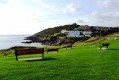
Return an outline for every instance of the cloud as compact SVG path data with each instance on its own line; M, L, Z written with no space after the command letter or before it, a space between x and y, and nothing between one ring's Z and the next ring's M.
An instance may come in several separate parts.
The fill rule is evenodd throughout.
M63 10L63 13L73 13L78 11L80 9L77 7L72 3L71 3L67 5L66 6Z
M76 22L80 24L86 23L82 20L78 19L77 19L76 18Z
M79 20L79 21L83 21L83 23L81 23L81 24L84 24L85 25L87 24L87 25L94 25L95 26L95 25L99 25L99 26L109 26L109 27L115 27L115 26L119 26L119 23L118 22L119 22L119 12L107 12L107 13L99 13L99 12L93 12L87 15L81 16L77 19L77 22ZM80 23L79 24L80 24Z
M66 24L67 24L72 22L73 21L69 18L70 17L63 14L61 9L63 8L57 5L59 5L57 2L56 5L52 5L48 3L44 3L46 2L43 0L6 0L6 4L4 4L0 5L0 25L1 29L0 30L0 34L33 34L47 28ZM67 4L67 8L68 10L68 7L71 12L75 12L77 10L75 6L73 5L75 4L71 4L68 6Z
M88 1L90 0L79 0L75 1L71 0L57 0L59 1L53 0L49 1L49 0L0 0L0 25L1 29L0 30L0 34L9 33L18 33L23 34L32 33L32 34L40 31L47 28L67 24L71 24L75 22L77 22L80 24L89 25L114 26L118 26L119 24L119 12L118 10L119 0L102 0L104 1L98 0L99 1L99 6L96 5L94 1L96 0L94 0ZM84 5L88 2L90 2L86 5ZM80 14L79 11L79 6L80 8ZM3 4L4 2L5 1L5 4ZM101 8L99 7L100 5L101 7ZM92 1L94 2L93 4Z
M119 8L119 0L106 0L102 1L100 1L99 0L98 5L106 9L112 9Z
M1 7L0 8L0 25L1 29L0 30L0 34L5 34L12 33L10 34L16 33L23 34L32 33L29 31L31 31L34 25L34 22L32 21L34 17L32 15L32 11L26 8L21 7L17 5L17 3L12 0L10 1L8 1L7 4L6 4ZM27 31L24 31L25 30Z
M53 13L54 12L58 12L58 8L57 10L58 7L55 5L53 5L46 3L42 0L30 0L37 5L37 7L41 9L41 8Z
M0 0L0 4L3 4L7 3L7 0Z
M50 5L42 5L45 3L39 3L38 6L34 6L34 4L32 9L30 4L29 6L27 3L27 6L25 5L20 6L22 5L19 3L19 0L11 0L9 1L4 5L0 6L0 34L33 34L42 30L46 28L52 27L65 24L66 22L67 24L67 21L59 19L58 20L59 16L60 15L54 14L57 12L55 12L53 7L50 7ZM51 11L48 11L49 10Z

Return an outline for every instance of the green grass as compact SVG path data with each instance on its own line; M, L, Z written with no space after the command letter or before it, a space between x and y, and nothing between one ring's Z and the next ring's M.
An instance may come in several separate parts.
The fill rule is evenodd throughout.
M79 43L78 45L84 45L82 46L93 45L97 45L104 40L102 37L92 37L84 41Z
M90 46L92 45L84 46L80 46L80 45L67 50L65 49L60 49L58 53L54 52L49 52L47 55L45 52L45 59L40 61L17 61L16 62L15 57L12 53L12 51L6 52L10 54L7 56L2 56L1 54L0 61L0 80L118 80L119 78L119 40L113 40L111 43L111 44L107 50L100 50L98 46ZM20 58L31 57L40 57L41 55L30 55L26 56L20 56ZM107 41L111 42L108 40L107 40Z

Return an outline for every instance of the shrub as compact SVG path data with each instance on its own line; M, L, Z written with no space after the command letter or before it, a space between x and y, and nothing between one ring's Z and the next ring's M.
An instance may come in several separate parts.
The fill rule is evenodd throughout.
M90 38L88 37L67 37L67 39L73 41L71 40L75 41L86 40Z

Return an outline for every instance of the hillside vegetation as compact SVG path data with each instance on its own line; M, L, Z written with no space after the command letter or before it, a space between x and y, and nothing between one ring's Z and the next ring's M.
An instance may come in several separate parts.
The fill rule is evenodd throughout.
M34 35L38 37L47 36L48 36L52 35L56 33L60 33L62 29L63 30L73 30L79 26L80 25L78 25L75 23L71 25L67 25L59 26L53 28L49 28L35 34Z
M111 40L119 40L119 32L115 32L117 33L110 34L102 37L92 37L82 42L77 43L80 45L93 45L98 46L99 43L105 41L109 42L110 44ZM107 41L108 40L110 41Z
M119 40L119 32L118 32L116 33L115 33L105 36L106 39L110 39L114 40L115 39Z
M49 28L35 34L34 35L34 36L39 37L48 37L55 34L56 33L60 33L62 29L63 30L74 30L76 29L74 28L78 28L76 30L82 31L91 31L92 32L91 36L98 36L102 35L103 36L114 33L119 31L119 27L111 27L97 26L93 26L83 25L79 25L75 23L71 24L65 25L55 27L53 28Z

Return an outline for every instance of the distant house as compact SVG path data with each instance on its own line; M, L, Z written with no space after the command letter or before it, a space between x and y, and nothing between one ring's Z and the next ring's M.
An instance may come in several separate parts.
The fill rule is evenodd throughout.
M81 32L76 30L69 30L71 31L66 30L62 30L61 33L65 33L67 36L68 37L82 37Z
M83 31L82 34L86 37L91 37L92 31Z
M67 35L68 35L69 31L65 30L62 30L61 33L63 33Z

